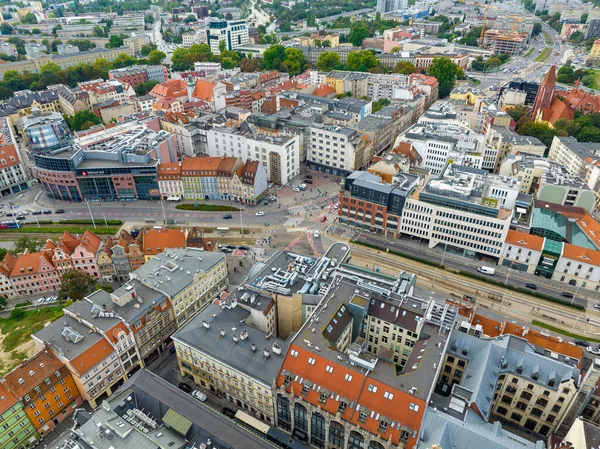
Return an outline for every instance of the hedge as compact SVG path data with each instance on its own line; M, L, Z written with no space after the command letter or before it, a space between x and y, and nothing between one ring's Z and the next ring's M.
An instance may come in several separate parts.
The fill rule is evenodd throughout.
M241 209L231 206L222 205L204 204L180 204L175 207L179 210L194 211L238 211Z
M503 282L492 279L469 272L460 270L459 273L465 276L469 277L494 285L514 291L532 296L569 307L579 310L585 310L585 307L580 304L570 302L565 300L541 293L537 292L534 290L507 284L506 286Z
M537 320L533 320L532 323L534 325L551 331L556 333L576 339L584 340L590 342L600 343L600 339L589 338L558 328L548 324Z
M88 220L66 219L68 220L61 220L56 223L61 224L86 224L93 225L92 219ZM106 220L106 224L111 225L115 225L119 226L123 224L123 220ZM101 224L105 224L105 220L102 218L96 218L95 221L96 225Z

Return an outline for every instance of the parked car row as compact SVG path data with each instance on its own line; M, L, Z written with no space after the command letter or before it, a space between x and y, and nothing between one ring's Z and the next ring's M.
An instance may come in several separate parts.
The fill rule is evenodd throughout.
M58 295L56 295L52 296L39 298L36 302L37 305L40 305L46 303L53 303L58 301Z

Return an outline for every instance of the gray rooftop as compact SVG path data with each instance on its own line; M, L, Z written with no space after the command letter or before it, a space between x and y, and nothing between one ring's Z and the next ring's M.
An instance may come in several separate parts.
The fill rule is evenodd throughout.
M273 380L277 377L280 370L289 346L287 342L275 337L269 337L259 330L245 324L245 320L249 317L250 312L240 307L224 308L212 303L181 329L172 336L174 340L183 344L188 345L202 353L223 363L261 382L266 386L270 387ZM234 335L239 341L234 341Z
M198 273L208 271L225 259L225 254L217 252L206 252L196 248L187 248L169 249L165 248L164 252L154 257L139 268L132 274L133 278L137 279L145 284L154 286L154 288L170 298L175 296L194 282L194 279Z
M500 422L489 424L477 416L475 412L468 411L464 421L451 416L432 407L428 407L421 426L420 440L417 449L427 449L437 444L443 449L483 449L544 449L545 445L542 440L534 443L502 429Z

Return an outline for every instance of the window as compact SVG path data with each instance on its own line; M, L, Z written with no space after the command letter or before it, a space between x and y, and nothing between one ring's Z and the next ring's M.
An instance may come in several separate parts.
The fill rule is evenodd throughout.
M299 355L298 351L292 349L290 352L290 356L291 355L294 357L298 357L298 353Z
M517 413L512 413L511 418L513 420L521 422L522 417L523 416Z
M345 375L345 380L349 382L351 382L353 377L352 375L348 374Z
M392 393L390 393L386 391L385 393L384 391L384 398L389 399L387 400L392 400L394 396L394 394Z
M416 412L419 411L419 405L412 403L410 403L409 408L411 410Z
M311 358L308 359L308 363L312 365L315 365L316 360L315 359L311 357Z
M326 371L329 373L332 373L333 371L333 367L329 365L326 367Z
M366 409L361 409L359 415L358 419L359 421L365 423L368 415L368 410Z
M377 386L371 384L368 386L368 390L371 392L376 393L377 391Z

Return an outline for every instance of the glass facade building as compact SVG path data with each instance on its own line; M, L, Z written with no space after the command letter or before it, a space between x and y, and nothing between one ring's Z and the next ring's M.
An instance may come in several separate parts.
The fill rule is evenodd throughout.
M28 144L29 150L34 154L48 154L69 146L73 145L73 137L64 118L58 113L43 113L36 112L24 118L23 127Z

